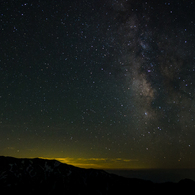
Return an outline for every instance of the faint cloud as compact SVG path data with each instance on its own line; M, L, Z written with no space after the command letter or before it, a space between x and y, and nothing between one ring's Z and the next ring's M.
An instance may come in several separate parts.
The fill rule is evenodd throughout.
M13 147L7 147L3 149L7 150L15 150L15 148Z

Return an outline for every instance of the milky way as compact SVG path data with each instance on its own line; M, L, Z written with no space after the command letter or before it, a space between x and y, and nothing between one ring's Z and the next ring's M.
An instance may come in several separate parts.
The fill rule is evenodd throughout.
M184 22L179 14L186 11L179 7L179 11L175 10L176 14L174 17L170 16L174 11L172 11L173 7L168 3L164 3L160 2L158 6L145 2L141 5L127 2L128 1L115 1L112 5L115 12L118 16L123 15L122 22L119 26L118 34L120 37L120 48L122 52L118 56L118 61L123 70L122 74L125 78L126 90L129 90L129 103L134 105L134 109L128 112L131 122L134 121L134 124L137 129L137 134L150 137L153 143L156 141L158 145L162 142L167 142L168 146L174 144L171 142L178 142L178 148L181 147L183 151L187 145L188 147L193 143L189 136L194 136L194 115L195 111L194 92L194 79L195 73L193 44L189 43L195 38L192 29L195 24L189 19ZM167 7L161 13L157 14L160 5Z

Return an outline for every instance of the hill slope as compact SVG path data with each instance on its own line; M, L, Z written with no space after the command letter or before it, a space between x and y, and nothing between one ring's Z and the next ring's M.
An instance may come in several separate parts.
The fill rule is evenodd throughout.
M149 191L150 193L163 192L181 192L182 189L185 193L195 188L195 182L191 180L186 179L177 183L168 183L156 184L152 182L139 179L134 179L126 178L105 172L106 171L91 169L84 169L61 163L55 160L48 160L36 158L34 159L19 159L11 157L6 157L0 156L0 190L7 194L15 193L26 194L44 193L45 195L50 194L58 194L56 193L65 194L94 194L92 195L101 194L127 194L145 192Z

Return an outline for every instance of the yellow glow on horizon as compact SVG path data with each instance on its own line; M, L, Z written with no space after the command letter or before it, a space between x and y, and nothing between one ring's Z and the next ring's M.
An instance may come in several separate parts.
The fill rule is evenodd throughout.
M127 159L117 158L113 159L107 158L69 158L71 157L63 158L55 158L39 157L39 158L51 160L56 160L62 163L63 163L75 166L76 167L85 168L104 169L130 169L139 168L138 165L136 166L138 159Z

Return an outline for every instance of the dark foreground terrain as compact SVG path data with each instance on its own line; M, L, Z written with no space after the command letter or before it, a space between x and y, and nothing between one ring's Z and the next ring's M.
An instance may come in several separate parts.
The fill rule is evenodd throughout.
M193 192L190 190L195 189L195 182L191 180L187 179L182 180L177 183L173 183L169 182L165 183L157 184L150 181L132 178L126 178L105 172L106 171L91 169L84 169L61 163L55 160L47 160L35 158L36 159L19 159L11 157L6 157L0 156L0 187L2 194L9 194L13 193L26 194L30 194L43 193L44 195L53 194L89 194L97 195L104 194L128 194L144 192L154 193L161 192L178 193L182 193Z

